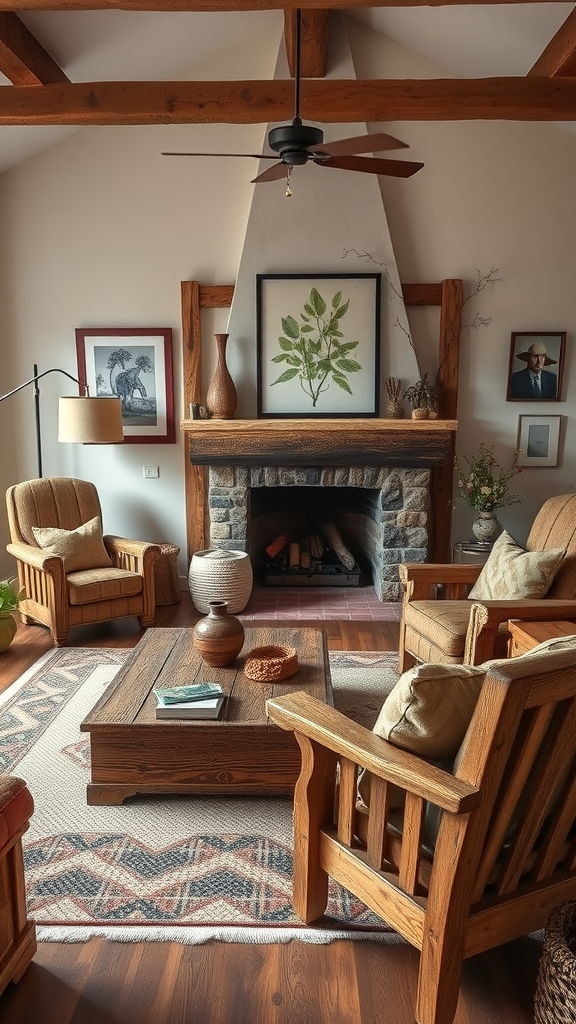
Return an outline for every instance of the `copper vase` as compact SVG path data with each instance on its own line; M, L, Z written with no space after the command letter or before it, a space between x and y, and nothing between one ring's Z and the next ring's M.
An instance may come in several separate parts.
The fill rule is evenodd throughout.
M215 372L207 393L206 404L212 418L221 419L230 419L234 417L237 405L237 395L234 383L228 369L226 362L226 347L229 334L215 334L218 351L218 360Z
M193 646L203 660L212 667L221 667L231 664L240 652L243 646L245 637L244 627L239 619L227 611L228 601L210 601L208 615L198 621L193 630Z

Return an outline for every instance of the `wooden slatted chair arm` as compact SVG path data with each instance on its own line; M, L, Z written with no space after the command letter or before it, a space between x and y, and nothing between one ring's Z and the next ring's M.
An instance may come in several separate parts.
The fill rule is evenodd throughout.
M282 728L304 737L381 778L418 797L454 814L466 814L479 805L480 794L478 790L437 767L422 760L416 755L396 747L322 702L302 691L267 700L267 711L273 721Z
M524 600L471 602L470 618L465 643L464 660L466 664L477 665L495 657L496 643L502 624L512 619L531 621L557 620L570 619L576 615L576 601L544 599L535 600L523 599ZM574 632L576 633L576 622Z
M485 624L490 625L513 619L530 621L537 620L559 620L576 618L576 600L548 599L522 600L508 600L475 602L485 609ZM574 632L576 633L576 620Z
M399 574L400 580L404 585L410 581L424 582L430 585L437 583L453 583L474 584L481 572L483 565L477 564L458 564L448 563L444 564L424 563L404 563L399 565Z
M154 560L161 555L160 545L153 543L139 541L113 535L105 535L103 539L106 548L113 562L117 567L127 569L145 575L152 574Z
M48 573L52 575L61 576L64 580L64 564L63 560L60 556L48 553L38 547L21 542L14 542L6 545L6 550L18 560L34 568Z

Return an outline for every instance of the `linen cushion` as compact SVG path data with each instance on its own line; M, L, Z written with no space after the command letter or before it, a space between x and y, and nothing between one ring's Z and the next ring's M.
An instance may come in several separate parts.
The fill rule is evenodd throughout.
M419 664L404 672L384 702L373 729L374 733L396 745L426 758L445 759L454 757L459 749L473 714L486 671L483 666Z
M525 551L507 532L503 531L496 541L486 563L469 595L470 600L505 600L540 599L546 594L565 555L565 549L555 548L532 551Z
M143 586L143 578L140 574L114 567L105 567L96 569L84 570L71 573L67 576L69 604L78 606L101 601L110 601L120 598L128 598L141 593Z
M404 611L406 632L405 646L418 661L431 663L438 662L459 664L463 661L466 634L470 617L470 608L466 600L419 600L407 603Z
M32 527L34 536L39 546L48 553L62 557L64 561L64 568L66 573L95 568L112 566L112 562L104 545L99 517L95 517L74 530L68 530L50 527Z

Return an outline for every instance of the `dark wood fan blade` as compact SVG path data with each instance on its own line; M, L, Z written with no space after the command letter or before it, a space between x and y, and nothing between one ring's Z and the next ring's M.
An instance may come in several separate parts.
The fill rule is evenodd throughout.
M291 168L287 165L281 162L268 169L259 175L254 179L252 179L252 183L260 183L288 177L288 173Z
M310 147L310 153L325 152L332 156L349 155L370 152L378 152L403 148L408 148L407 144L385 133L376 133L328 142L317 146Z
M319 166L330 167L400 177L410 177L424 166L424 163L352 156L342 156L333 158L314 160Z
M208 153L204 152L200 153L184 152L162 152L161 155L166 156L204 157L247 157L255 159L262 159L277 160L277 155L239 153Z

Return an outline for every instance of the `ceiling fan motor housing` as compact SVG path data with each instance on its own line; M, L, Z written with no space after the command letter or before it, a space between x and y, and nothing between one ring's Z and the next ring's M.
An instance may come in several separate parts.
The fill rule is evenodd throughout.
M278 153L283 162L295 166L305 164L311 156L307 147L321 145L324 139L324 134L322 130L302 123L299 118L294 118L290 124L280 126L271 130L268 135L268 142L271 149Z

